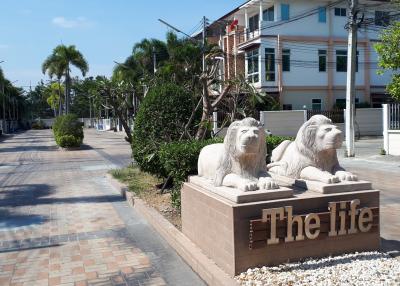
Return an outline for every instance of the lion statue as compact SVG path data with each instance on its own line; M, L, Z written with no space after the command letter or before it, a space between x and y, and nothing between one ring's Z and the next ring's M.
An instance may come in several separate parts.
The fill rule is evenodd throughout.
M252 118L246 118L242 120L233 122L228 128L224 143L208 145L201 150L198 161L198 172L199 176L204 177L213 181L215 186L224 186L236 188L246 192L261 189L275 189L279 187L270 176L267 171L266 164L266 151L265 132L260 122Z
M328 184L337 183L341 181L357 181L357 177L351 173L344 170L339 164L337 156L337 149L341 147L342 143L342 132L334 125L330 119L322 115L314 115L306 122L301 126L294 141L285 140L273 150L271 157L271 162L267 167L270 172L279 175L290 177L296 179L301 179L324 182Z

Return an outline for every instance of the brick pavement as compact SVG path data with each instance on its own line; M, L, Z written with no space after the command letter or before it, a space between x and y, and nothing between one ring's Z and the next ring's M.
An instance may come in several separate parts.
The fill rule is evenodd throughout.
M109 133L97 133L91 130L85 134L86 147L81 150L65 152L56 149L49 129L44 131L30 131L16 135L0 143L0 285L203 285L202 281L192 271L148 225L138 214L126 204L105 179L105 173L111 168L128 164L130 160L130 148L120 135Z

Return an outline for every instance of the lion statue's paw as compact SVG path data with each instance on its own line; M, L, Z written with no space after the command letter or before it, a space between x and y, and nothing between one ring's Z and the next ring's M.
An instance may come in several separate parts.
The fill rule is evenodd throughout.
M258 189L258 187L257 182L252 181L248 180L250 181L245 181L239 184L238 188L243 191L246 192L250 191L254 191Z
M258 187L260 190L264 189L268 190L273 189L278 189L279 187L279 186L272 178L268 177L260 177L258 183Z
M334 174L338 177L339 177L340 181L357 181L358 179L359 178L355 175L349 172L345 171L338 171Z
M331 184L338 183L340 182L340 178L338 176L330 174L331 173L326 172L325 176L321 178L321 181L327 184Z

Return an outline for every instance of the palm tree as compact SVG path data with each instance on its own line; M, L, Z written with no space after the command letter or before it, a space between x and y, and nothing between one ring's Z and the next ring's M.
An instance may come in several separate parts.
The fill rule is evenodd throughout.
M83 77L85 76L89 69L88 64L86 60L82 54L78 51L74 45L67 46L63 45L58 45L53 51L51 55L46 58L42 65L42 71L45 75L46 71L50 77L56 76L59 81L63 75L65 79L65 113L69 113L69 100L71 79L70 75L71 71L70 66L74 66L81 71Z

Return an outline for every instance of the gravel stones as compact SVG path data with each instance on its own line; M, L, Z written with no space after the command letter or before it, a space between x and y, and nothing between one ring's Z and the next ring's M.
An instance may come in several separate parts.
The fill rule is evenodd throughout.
M308 286L325 285L329 286L338 285L400 285L400 260L392 257L388 254L379 252L365 252L348 254L332 257L327 257L319 259L310 259L300 262L283 264L275 267L265 267L249 269L234 278L242 285L251 286L277 285Z

